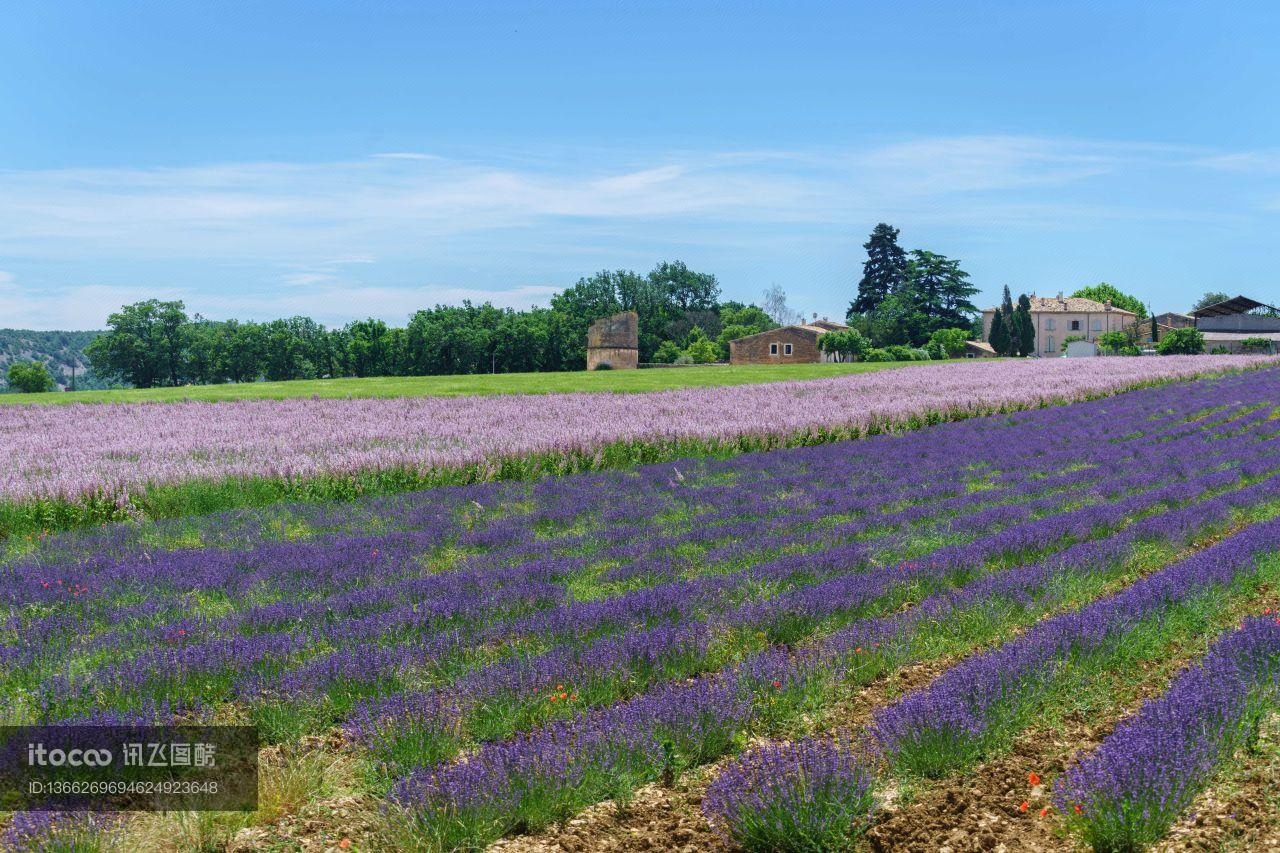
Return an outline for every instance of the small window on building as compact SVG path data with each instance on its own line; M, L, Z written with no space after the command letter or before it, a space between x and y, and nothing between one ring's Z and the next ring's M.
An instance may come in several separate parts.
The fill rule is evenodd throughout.
M784 355L792 355L793 349L793 345L789 343L784 345Z
M1080 320L1071 320L1071 331L1080 331Z
M1100 318L1096 318L1091 320L1091 327L1092 331L1102 331L1102 322Z
M777 355L779 351L779 347L778 343L770 343L770 355Z
M1047 338L1046 347L1045 351L1050 353L1055 351L1055 340L1053 336L1048 336Z
M1045 321L1045 326L1046 330L1051 331L1055 330L1055 321L1053 317L1048 317Z

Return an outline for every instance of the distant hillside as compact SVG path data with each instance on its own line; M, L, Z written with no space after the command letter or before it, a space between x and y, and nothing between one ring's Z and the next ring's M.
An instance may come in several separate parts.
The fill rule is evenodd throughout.
M9 365L15 361L39 361L44 362L62 390L70 387L73 367L75 374L75 387L79 390L91 390L118 387L118 383L105 382L93 373L83 350L99 335L99 331L43 331L0 329L0 391L8 391L5 378Z

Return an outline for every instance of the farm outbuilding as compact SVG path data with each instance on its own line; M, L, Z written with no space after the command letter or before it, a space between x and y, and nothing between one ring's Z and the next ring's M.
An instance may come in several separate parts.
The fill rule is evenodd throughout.
M1206 351L1225 350L1230 353L1242 353L1246 351L1245 342L1265 341L1268 349L1273 352L1280 348L1280 309L1244 296L1236 297L1210 305L1192 312L1196 327L1203 333Z
M626 311L594 321L589 328L587 338L587 370L595 370L604 367L608 369L634 369L638 367L638 314L633 311Z
M820 337L828 332L846 330L848 326L823 319L809 323L786 326L737 339L730 342L730 364L788 364L817 363L833 360L820 350L818 344Z

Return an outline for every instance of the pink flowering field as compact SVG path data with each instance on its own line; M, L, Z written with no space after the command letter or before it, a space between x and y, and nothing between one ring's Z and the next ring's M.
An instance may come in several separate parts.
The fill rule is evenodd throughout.
M816 380L628 394L601 393L337 400L304 399L120 404L18 405L0 407L0 500L18 503L33 500L74 501L92 497L123 500L132 492L159 485L256 477L297 482L319 477L350 477L380 471L430 472L471 467L477 477L496 476L501 461L539 455L586 458L622 444L680 448L702 443L711 448L732 444L754 448L802 441L804 436L841 437L894 426L1093 397L1152 382L1260 365L1270 358L1235 356L1173 356L1169 357L975 361L963 364L927 365Z

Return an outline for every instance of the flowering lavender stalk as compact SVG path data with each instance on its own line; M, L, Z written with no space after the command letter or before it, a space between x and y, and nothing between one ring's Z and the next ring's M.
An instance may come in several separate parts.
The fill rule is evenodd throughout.
M789 851L813 853L851 849L857 836L864 830L873 804L873 776L859 759L845 747L827 740L808 739L796 742L772 744L752 749L728 763L707 791L701 807L709 822L725 839L749 851Z
M1100 851L1138 850L1160 839L1174 820L1214 776L1225 757L1255 734L1260 712L1275 700L1280 683L1280 619L1270 615L1247 619L1241 627L1220 637L1201 663L1182 672L1163 695L1146 702L1137 713L1120 724L1101 746L1067 771L1055 785L1055 802L1087 842Z

